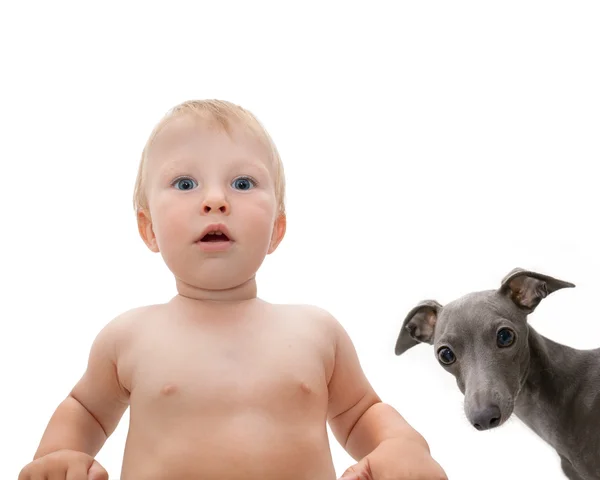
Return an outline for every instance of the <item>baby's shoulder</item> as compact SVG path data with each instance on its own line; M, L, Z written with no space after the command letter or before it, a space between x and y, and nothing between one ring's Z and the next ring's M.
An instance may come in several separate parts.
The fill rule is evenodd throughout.
M316 319L334 319L330 312L323 308L315 305L309 304L285 304L283 305L279 305L280 308L286 309L290 312L300 315Z
M159 315L167 308L166 304L156 304L152 305L148 305L132 308L119 314L110 321L108 325L112 326L116 329L129 329L137 327L139 324Z
M113 344L114 345L122 345L135 337L139 330L148 324L152 318L156 318L166 306L158 304L156 305L150 305L132 308L117 315L102 328L95 339L95 343L99 343L105 345Z
M321 330L326 330L335 333L341 326L335 317L328 311L321 307L309 304L286 304L282 305L274 305L274 307L278 309L281 315L304 324L308 324L312 327Z

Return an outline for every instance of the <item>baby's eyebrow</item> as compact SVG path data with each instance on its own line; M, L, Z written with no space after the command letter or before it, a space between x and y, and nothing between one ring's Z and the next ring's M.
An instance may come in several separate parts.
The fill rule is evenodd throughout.
M262 167L266 166L265 165L265 160L260 159L255 157L250 156L248 157L235 157L231 159L231 163L234 165L256 165Z
M192 174L195 168L202 163L200 159L185 158L174 158L168 159L158 166L157 171L159 178L164 179L169 179L177 175ZM251 173L259 174L270 175L270 170L267 164L263 161L259 159L250 157L239 157L241 158L227 159L223 161L229 164L229 169L236 174L244 174L246 169L250 171L246 173Z
M270 171L265 161L253 158L243 158L237 159L232 160L231 164L232 168L238 169L251 168L259 169L262 173L269 174Z
M184 156L174 155L165 158L158 166L158 170L161 174L166 173L180 173L184 170L190 170L202 164L202 160L203 159L189 156Z
M184 171L189 170L190 166L190 162L172 161L168 161L159 166L157 172L160 177L170 177L178 174L182 174Z

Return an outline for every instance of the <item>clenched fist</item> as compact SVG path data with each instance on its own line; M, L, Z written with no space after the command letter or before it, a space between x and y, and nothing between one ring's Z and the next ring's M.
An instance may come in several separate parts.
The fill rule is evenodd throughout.
M23 468L19 475L18 480L108 480L108 472L92 457L82 452L70 450L61 450L46 455L35 460Z

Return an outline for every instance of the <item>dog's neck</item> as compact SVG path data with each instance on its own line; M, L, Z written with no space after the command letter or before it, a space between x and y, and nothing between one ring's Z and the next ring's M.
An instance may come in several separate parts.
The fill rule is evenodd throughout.
M515 404L515 412L518 417L542 438L559 451L569 448L561 442L560 432L564 432L568 425L568 412L571 412L581 388L582 377L581 372L585 362L586 353L552 341L537 332L529 326L529 341L530 359L528 371L523 380L522 387Z

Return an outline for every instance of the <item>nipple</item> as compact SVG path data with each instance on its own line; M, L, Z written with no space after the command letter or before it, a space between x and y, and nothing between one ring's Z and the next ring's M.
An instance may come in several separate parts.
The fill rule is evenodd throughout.
M165 384L161 390L161 394L166 395L171 395L175 393L177 389L175 385L173 384Z
M303 381L300 385L301 390L306 393L311 393L312 391L311 387L306 383L304 382Z

